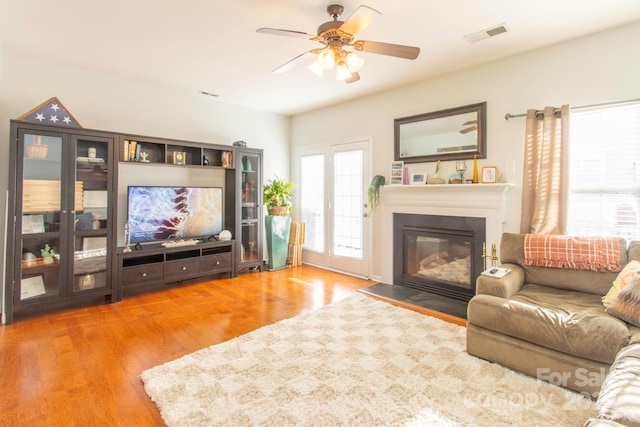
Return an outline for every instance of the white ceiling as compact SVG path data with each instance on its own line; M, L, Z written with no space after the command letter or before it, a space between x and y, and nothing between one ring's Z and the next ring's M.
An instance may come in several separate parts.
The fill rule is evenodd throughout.
M3 49L63 64L170 85L194 92L205 91L218 95L216 101L284 114L291 115L417 81L437 75L640 20L640 0L634 0L350 0L335 1L344 6L343 21L362 3L381 12L382 16L355 37L361 39L416 46L421 49L420 56L414 61L366 53L360 81L350 84L335 80L332 72L319 79L301 64L284 74L271 74L273 70L296 56L320 45L313 41L255 33L261 26L315 33L321 23L330 20L325 8L332 2L317 0L187 0L169 2L165 0L116 0L102 1L80 0L0 0L0 39ZM473 44L469 43L462 37L500 24L505 24L510 32Z

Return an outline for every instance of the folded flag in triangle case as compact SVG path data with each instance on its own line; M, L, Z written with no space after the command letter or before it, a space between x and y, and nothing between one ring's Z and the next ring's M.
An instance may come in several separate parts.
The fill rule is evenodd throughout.
M55 96L46 101L18 118L20 120L36 123L75 128L83 128L80 124L66 108Z

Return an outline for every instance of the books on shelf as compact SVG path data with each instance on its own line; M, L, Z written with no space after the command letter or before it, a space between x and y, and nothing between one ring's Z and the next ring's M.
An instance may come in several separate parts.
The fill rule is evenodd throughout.
M140 153L141 145L137 141L131 140L124 140L123 155L123 161L140 161Z

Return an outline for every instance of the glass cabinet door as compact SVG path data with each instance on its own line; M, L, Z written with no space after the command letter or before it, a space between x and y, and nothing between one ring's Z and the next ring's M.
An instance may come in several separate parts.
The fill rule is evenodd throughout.
M258 266L262 261L260 247L261 243L260 222L262 218L261 195L261 158L259 154L247 153L241 153L241 192L242 196L241 205L241 220L242 228L241 251L241 263L256 263Z
M64 298L74 294L93 290L104 293L108 291L110 280L108 245L110 227L108 213L108 190L110 186L109 165L113 139L49 133L39 134L33 131L26 130L19 133L18 144L18 182L16 196L20 201L16 219L17 243L20 251L14 263L16 274L16 287L13 300L15 305L30 305L46 299Z
M71 226L73 233L73 244L69 256L73 264L73 273L72 292L84 292L99 288L106 288L108 281L108 232L109 226L108 207L109 157L109 141L96 138L74 137L73 144L75 151L75 178L73 183L74 195L70 198L74 220Z
M64 200L65 190L63 186L63 140L61 136L40 135L25 133L19 140L18 156L22 167L20 178L23 182L15 196L23 198L17 204L22 207L16 219L18 225L20 245L20 260L16 255L17 271L21 271L14 298L16 304L57 296L63 293L64 275L64 267L62 230L64 226Z

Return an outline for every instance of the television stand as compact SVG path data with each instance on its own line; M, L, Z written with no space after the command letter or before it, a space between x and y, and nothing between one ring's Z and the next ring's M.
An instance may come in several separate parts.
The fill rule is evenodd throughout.
M117 275L118 285L117 301L121 301L125 294L134 293L184 281L204 277L224 274L233 277L237 276L235 257L235 240L210 242L206 240L195 244L167 247L160 243L144 245L143 249L127 252L121 246L117 251Z

